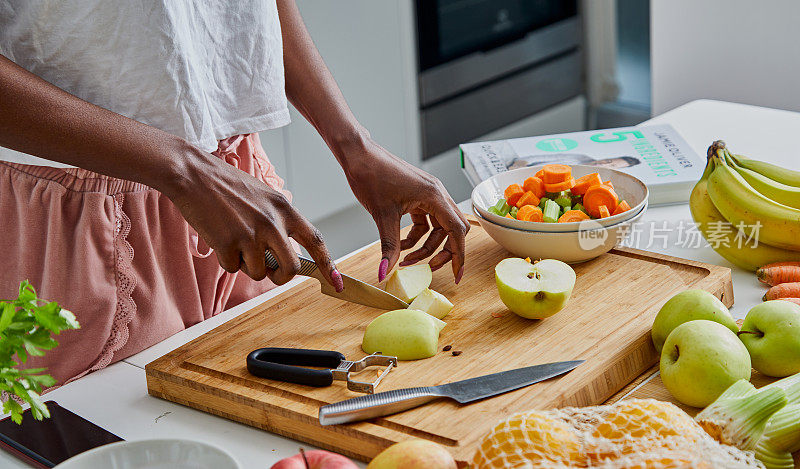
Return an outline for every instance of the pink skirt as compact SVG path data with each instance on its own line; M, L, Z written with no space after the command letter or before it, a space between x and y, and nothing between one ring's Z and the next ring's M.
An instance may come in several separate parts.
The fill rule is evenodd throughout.
M168 198L146 185L108 177L81 169L67 169L0 162L0 248L3 254L3 271L0 277L0 298L15 298L20 280L29 279L41 298L57 302L74 313L82 329L64 332L56 337L60 345L42 357L30 359L25 367L45 367L62 384L137 353L182 330L275 287L269 280L255 282L241 272L232 274L224 271ZM257 133L225 138L213 154L291 197L266 157Z

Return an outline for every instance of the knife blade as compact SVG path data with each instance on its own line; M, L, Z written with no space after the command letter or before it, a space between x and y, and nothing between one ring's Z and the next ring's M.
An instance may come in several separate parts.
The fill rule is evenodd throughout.
M450 398L462 404L466 404L514 390L551 378L567 373L581 364L584 360L574 360L537 365L505 371L436 386L399 389L349 399L320 407L319 420L321 425L332 425L358 421L392 414L413 408L441 398Z
M344 287L343 292L337 292L334 287L330 285L318 268L314 261L303 256L299 256L301 267L297 275L313 277L320 281L321 293L346 301L381 309L390 310L408 308L408 304L395 296L381 289L341 273ZM277 269L279 264L270 251L265 252L265 264L271 269Z

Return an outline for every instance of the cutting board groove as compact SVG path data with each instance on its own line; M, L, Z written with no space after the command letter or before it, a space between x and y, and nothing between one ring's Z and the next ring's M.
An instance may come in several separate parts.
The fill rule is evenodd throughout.
M359 348L365 326L382 311L321 296L316 280L308 280L147 365L146 371L149 394L367 461L393 442L422 437L447 446L462 466L470 460L480 437L500 419L525 409L591 405L605 402L655 364L657 357L648 333L656 312L671 295L686 288L704 288L731 304L733 300L730 269L627 248L618 248L594 260L574 266L578 278L572 298L564 310L546 320L526 320L508 312L497 296L492 268L508 254L475 225L467 237L468 263L462 283L456 287L447 268L435 273L432 288L448 296L456 307L446 319L448 325L441 332L439 347L449 345L463 353L457 357L446 351L424 360L402 363L385 378L378 390L434 385L534 364L583 358L586 362L568 375L463 407L444 399L404 413L354 424L323 427L317 421L319 406L356 396L339 382L322 389L265 380L247 374L244 357L253 349L268 346L337 350L354 360L366 355ZM376 243L338 265L343 272L363 280L374 277L381 250Z

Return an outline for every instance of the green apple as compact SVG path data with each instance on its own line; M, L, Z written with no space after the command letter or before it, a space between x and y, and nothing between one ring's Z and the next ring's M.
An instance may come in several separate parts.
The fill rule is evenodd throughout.
M522 317L530 319L539 319L551 316L563 309L569 299L575 283L576 277L574 270L566 263L552 259L547 259L532 263L520 258L507 258L498 263L495 268L495 277L500 299L514 313Z
M437 352L439 333L446 323L435 317L422 311L410 309L402 309L388 312L382 314L370 322L366 329L362 343L362 350L369 354L380 352L384 355L396 356L400 360L413 360L431 357Z
M443 446L431 441L418 439L414 439L397 443L389 447L375 457L368 465L366 469L456 469L457 465L453 457Z
M674 397L683 404L696 407L704 407L710 404L733 383L741 379L749 380L751 375L751 361L747 349L731 330L717 322L706 320L693 320L677 326L667 337L661 354L660 367L661 377L665 386Z
M443 319L452 309L454 306L445 296L440 293L427 288L418 295L414 299L409 306L409 309L416 309L427 313L439 319Z
M430 286L432 279L432 272L429 264L423 263L403 268L399 268L392 273L387 280L385 290L404 301L408 303Z
M653 324L651 334L656 350L660 353L664 343L669 334L679 325L689 321L703 319L720 323L736 334L739 329L726 306L716 297L707 291L699 289L693 289L681 292L669 299L658 312Z
M739 337L749 351L754 369L766 375L776 377L784 377L800 372L800 305L788 301L774 300L765 302L756 306L749 311L743 323Z

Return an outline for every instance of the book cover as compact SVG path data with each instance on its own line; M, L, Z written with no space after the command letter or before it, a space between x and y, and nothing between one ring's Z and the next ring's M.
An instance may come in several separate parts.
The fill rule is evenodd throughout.
M607 129L483 142L475 142L460 145L462 167L473 186L490 177L502 172L523 167L552 163L593 165L617 169L629 173L644 182L650 188L650 205L658 205L687 202L693 186L701 177L706 161L696 153L672 126L665 124Z

